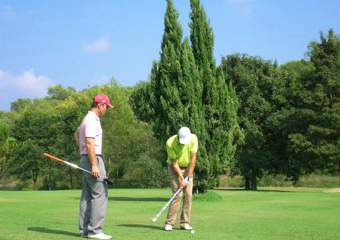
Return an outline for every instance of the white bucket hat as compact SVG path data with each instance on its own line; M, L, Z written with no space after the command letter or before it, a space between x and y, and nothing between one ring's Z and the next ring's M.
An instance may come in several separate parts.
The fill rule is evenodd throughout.
M187 127L181 127L178 132L178 138L180 143L183 144L189 144L190 142L191 136L191 132L189 128Z

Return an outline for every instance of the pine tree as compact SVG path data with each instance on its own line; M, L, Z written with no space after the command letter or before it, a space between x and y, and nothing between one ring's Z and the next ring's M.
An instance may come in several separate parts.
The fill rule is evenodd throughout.
M231 85L225 85L223 70L217 70L213 56L213 37L212 30L207 22L203 8L199 7L199 2L192 1L193 12L199 14L192 17L193 21L192 26L196 26L192 31L191 38L192 46L190 46L188 37L182 43L182 29L178 22L178 14L173 5L172 0L167 0L167 9L165 15L165 28L162 40L160 62L154 62L151 72L149 85L141 86L134 95L133 103L138 109L140 104L136 100L144 103L141 109L137 111L138 115L144 119L153 123L155 136L164 144L171 135L176 134L180 126L187 126L198 136L199 150L195 172L195 189L202 193L208 189L218 184L220 174L224 172L233 157L235 150L235 134L239 132L236 115L237 109L236 95Z
M199 73L195 61L194 56L191 49L188 38L185 38L183 43L181 61L182 73L182 77L179 83L178 88L181 95L181 100L184 107L184 117L183 121L184 125L189 126L192 132L200 135L203 131L204 127L204 116L202 106L202 94L203 86L199 79Z
M181 101L181 97L178 88L179 83L182 77L181 63L182 35L182 29L178 22L178 14L173 4L172 0L167 0L167 8L164 21L165 27L161 48L161 58L159 62L154 62L150 78L150 84L149 93L151 106L154 110L154 131L156 136L163 144L172 135L176 133L183 122L184 114L184 107Z
M202 192L218 184L220 175L225 172L227 167L232 161L236 148L237 138L241 135L237 121L237 110L238 106L235 91L231 85L226 85L222 69L217 69L213 54L214 40L213 31L205 14L204 9L199 0L190 0L191 12L190 17L191 21L190 26L192 49L195 59L199 71L203 89L202 96L202 105L204 116L205 128L201 135L197 136L201 143L200 152L197 162L196 174L197 186L197 190Z

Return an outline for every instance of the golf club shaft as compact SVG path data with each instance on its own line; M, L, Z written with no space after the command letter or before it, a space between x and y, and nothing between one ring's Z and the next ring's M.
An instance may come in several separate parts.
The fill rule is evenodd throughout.
M77 165L66 161L58 158L49 154L45 153L44 154L45 156L57 161L61 162L76 169L78 169L82 171L87 173L92 174L91 172L85 169L78 166ZM108 184L113 186L114 182L112 180L105 178L101 178L108 183Z
M160 211L161 212L157 213L156 217L158 220L158 218L167 207L180 192L181 192L182 188L179 188L167 203Z

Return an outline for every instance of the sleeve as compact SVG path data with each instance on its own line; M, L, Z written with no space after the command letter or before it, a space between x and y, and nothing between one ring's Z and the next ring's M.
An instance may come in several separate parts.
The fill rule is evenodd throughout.
M96 120L91 118L88 118L84 126L85 138L95 138L96 134Z
M190 152L193 153L197 153L198 149L198 140L196 135L194 134L192 134L191 145Z
M177 159L177 155L174 150L170 143L168 141L166 144L166 148L167 154L169 159Z

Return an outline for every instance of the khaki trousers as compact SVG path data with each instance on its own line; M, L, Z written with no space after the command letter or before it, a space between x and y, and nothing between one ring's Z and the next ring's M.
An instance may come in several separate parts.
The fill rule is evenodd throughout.
M169 206L168 214L166 219L165 222L166 225L174 225L181 202L181 201L183 197L183 203L180 221L180 226L183 226L190 223L190 217L192 202L192 198L193 180L191 183L187 184L187 185L174 199ZM172 168L172 165L168 165L168 176L171 183L172 190L172 194L173 194L178 190L180 183L179 178ZM189 169L189 167L187 168L181 168L182 173L184 177L186 177Z

